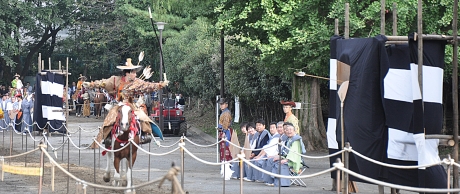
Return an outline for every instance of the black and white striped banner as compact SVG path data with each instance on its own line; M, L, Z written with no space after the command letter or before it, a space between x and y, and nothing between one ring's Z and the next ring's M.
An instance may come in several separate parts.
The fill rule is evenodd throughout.
M50 72L46 72L46 74L42 76L39 72L36 77L36 91L34 107L34 119L37 123L40 128L45 127L48 121L50 125L49 131L52 132L57 130L60 132L65 132L63 125L66 119L63 110L63 106L64 80L65 80L63 75Z
M423 105L422 101L422 94L419 88L417 58L417 43L410 37L409 45L385 46L386 39L383 35L372 38L341 39L336 37L331 38L330 83L329 115L327 132L329 152L334 153L341 149L340 108L337 92L339 85L336 80L340 80L343 73L338 66L345 64L349 66L349 86L344 105L344 136L345 142L350 142L353 149L373 159L384 162L403 165L418 165L431 164L439 161L438 150L438 140L425 139L424 134L440 134L442 126L442 91L445 41L424 41L423 90ZM425 170L401 170L382 167L350 155L350 169L354 171L369 177L399 184L434 188L445 187L446 181L445 173L441 166L430 167ZM335 158L331 158L331 163L335 162ZM330 175L335 178L334 172Z

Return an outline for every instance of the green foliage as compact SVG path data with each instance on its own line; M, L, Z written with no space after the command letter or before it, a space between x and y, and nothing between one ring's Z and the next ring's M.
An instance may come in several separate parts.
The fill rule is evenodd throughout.
M174 82L178 92L208 100L213 99L218 92L219 82L219 66L220 56L218 55L220 47L219 47L219 38L209 30L210 26L204 18L198 18L192 25L188 26L176 36L168 39L164 46L165 69L168 74L168 78Z

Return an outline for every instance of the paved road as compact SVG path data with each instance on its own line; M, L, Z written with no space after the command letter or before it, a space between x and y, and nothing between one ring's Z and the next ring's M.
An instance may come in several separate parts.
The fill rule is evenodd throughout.
M240 180L235 180L223 181L220 175L220 166L205 164L185 154L184 190L190 193L210 194L223 193L240 193ZM97 127L102 125L102 121L93 118L85 119L78 118L71 116L69 120L69 132L77 132L80 126L83 130L78 133L72 133L71 138L74 143L83 147L87 146L92 142L92 138L97 135ZM69 157L70 163L87 167L101 169L105 169L106 159L100 155L100 150L86 149L80 151L71 144L70 148ZM289 187L281 188L280 193L308 193L331 194L336 193L330 191L332 183L329 174L324 174L314 178L304 179L308 186L304 187L293 186ZM181 164L181 155L179 150L170 154L162 156L151 156L150 161L150 181L164 175L170 167L172 162L180 166ZM133 176L138 179L147 181L149 178L149 155L138 150L138 158L134 166ZM208 147L202 147L186 142L185 145L188 150L201 159L212 163L216 162L216 149L214 146ZM174 146L168 148L162 147L152 144L143 145L144 149L153 153L159 154L168 152L178 147L178 145L173 145L181 138L177 137L165 137L165 140L160 142L162 146ZM244 182L243 187L243 193L278 193L278 188L270 187L266 186L262 183ZM187 138L197 144L204 145L208 145L213 143L215 139L197 129L192 127L189 131ZM62 136L54 135L48 139L54 147L59 149L56 152L58 162L67 163L67 144L59 148L63 141ZM328 169L329 167L328 159L310 159L306 161L310 167L304 174L310 174ZM358 183L359 193L378 193L377 186L362 183ZM24 136L18 135L14 135L14 149L18 151L25 151L25 141ZM8 148L9 143L9 139L5 136L5 140L1 139L0 147L4 142ZM28 150L33 149L34 145L29 138L27 145ZM319 156L328 154L327 153L310 153L308 154ZM170 188L170 184L166 183L163 187ZM52 148L49 146L49 152L52 153ZM390 193L388 188L386 188L386 193ZM179 174L178 178L180 181L181 177ZM141 182L134 182L138 184Z

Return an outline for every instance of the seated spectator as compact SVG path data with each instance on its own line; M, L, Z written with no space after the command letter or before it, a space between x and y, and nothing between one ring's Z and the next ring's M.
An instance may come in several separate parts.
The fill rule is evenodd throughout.
M244 133L244 144L243 148L248 149L250 149L249 142L249 138L246 127L247 127L247 123L241 123L240 128L243 135ZM231 177L233 179L239 179L240 177L240 167L239 160L238 162L234 162L232 165L232 170L234 171ZM241 148L238 152L238 155L241 151ZM244 167L243 169L243 178L244 176ZM249 158L249 154L246 158L248 159ZM246 152L246 150L243 151Z
M250 159L252 160L251 162L256 165L258 161L253 160L256 158L256 159L260 157L259 155L261 152L263 147L268 144L269 139L270 140L271 136L269 132L265 129L265 122L263 119L259 119L256 123L256 128L257 132L255 135L255 150L252 151ZM245 180L245 181L254 182L252 181L263 182L262 173L259 171L253 168L249 168L247 172L247 176Z
M271 171L271 166L268 165L268 163L267 159L273 158L277 156L278 154L278 145L280 136L277 131L276 122L272 122L271 124L270 122L270 131L271 137L267 145L265 145L261 151L258 156L254 157L254 160L256 160L256 164L258 167L268 171ZM265 184L269 185L273 183L273 179L269 176L264 174L265 173L261 173L261 175L259 178L258 182L265 182Z
M282 151L281 158L278 157L274 158L272 166L272 172L278 174L279 168L279 162L281 162L281 175L289 176L290 169L294 172L299 172L300 168L303 166L302 162L302 158L299 154L305 153L305 147L300 136L296 134L294 126L290 123L285 123L285 129L284 133L286 134L287 138L285 142L285 146L290 149L283 148ZM286 187L290 186L290 180L281 178L281 186ZM277 177L274 177L274 186L278 186L279 182Z

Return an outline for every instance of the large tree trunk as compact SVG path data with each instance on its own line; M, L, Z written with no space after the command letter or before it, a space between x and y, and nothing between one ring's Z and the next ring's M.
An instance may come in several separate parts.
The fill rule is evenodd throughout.
M300 134L302 137L306 147L307 151L319 150L323 150L327 148L326 139L326 131L323 119L321 106L320 91L320 87L317 79L308 77L299 77L295 76L293 80L293 85L292 94L294 102L301 102L301 109L295 109L293 112L299 120Z

